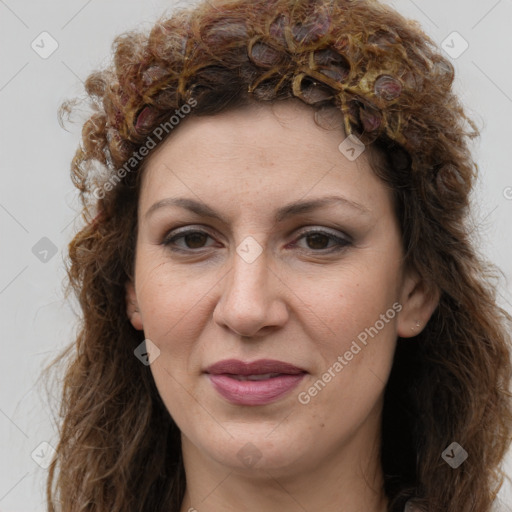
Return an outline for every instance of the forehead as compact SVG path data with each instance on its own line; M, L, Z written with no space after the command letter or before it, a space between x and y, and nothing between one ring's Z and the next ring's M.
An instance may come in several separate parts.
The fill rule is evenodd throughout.
M279 198L278 190L287 199L313 192L327 192L337 187L349 192L355 201L361 202L365 195L370 202L380 181L373 175L364 151L356 160L350 160L338 148L345 139L342 113L333 107L316 113L314 109L297 99L292 99L269 104L261 103L206 116L190 116L184 119L177 128L151 155L145 166L140 199L141 207L147 209L149 201L158 200L177 189L190 194L210 194L213 190L225 196L231 191L230 200L234 198L232 191L253 196L264 195L266 199Z
M259 156L266 157L268 153L277 152L276 157L285 156L287 147L302 146L307 142L306 147L314 149L308 153L313 159L315 155L315 145L318 149L326 144L325 133L330 131L332 139L339 142L344 139L343 118L340 111L334 107L315 113L315 109L294 98L273 103L253 102L242 107L234 108L212 115L189 115L175 128L166 141L152 154L146 167L154 167L150 160L156 160L158 154L170 145L187 147L192 146L199 152L198 156L204 152L223 153L228 146L239 146L248 155L252 152ZM240 156L245 153L239 151ZM263 148L264 152L259 151Z

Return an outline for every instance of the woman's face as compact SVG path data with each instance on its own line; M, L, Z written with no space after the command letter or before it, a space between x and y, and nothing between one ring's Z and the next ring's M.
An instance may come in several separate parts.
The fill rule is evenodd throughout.
M394 214L391 192L370 170L365 151L354 161L351 149L339 145L346 138L339 127L328 131L314 123L313 110L298 99L225 112L219 115L184 119L169 139L152 155L144 175L139 202L135 282L127 284L128 313L132 322L158 349L150 367L164 404L182 432L184 457L241 471L272 470L274 475L308 470L341 459L358 461L377 446L383 391L391 369L397 335L414 337L425 324L433 309L424 296L417 276L403 272L400 228Z

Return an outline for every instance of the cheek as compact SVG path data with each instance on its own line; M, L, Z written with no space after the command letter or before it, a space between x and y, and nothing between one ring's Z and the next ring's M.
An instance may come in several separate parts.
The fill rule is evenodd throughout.
M173 364L172 359L177 359L167 353L162 352L161 357L155 360L150 367L157 390L169 414L180 430L190 435L207 425L209 426L209 435L213 435L218 439L229 442L231 436L216 422L210 422L211 418L208 412L210 408L202 396L195 391L194 384L194 376L179 364Z
M396 334L394 327L398 311L392 306L398 299L398 279L399 267L374 253L370 258L366 255L324 273L307 277L301 276L294 278L293 287L298 297L307 297L302 308L304 315L301 321L303 326L309 329L309 339L314 340L320 349L332 359L333 355L349 349L352 341L363 333L360 337L364 342L364 333L377 323L377 330L382 332L383 337L393 339Z
M301 408L305 424L311 425L311 443L317 443L314 432L322 431L326 438L336 438L341 431L347 436L354 434L360 426L379 405L392 366L397 337L396 326L396 318L401 306L394 300L394 294L387 291L378 291L368 283L357 281L351 286L346 285L343 292L335 290L325 290L318 303L329 326L328 335L310 339L314 340L309 352L319 354L317 370L297 392L297 398Z
M139 305L141 309L145 335L166 351L181 351L184 346L190 346L186 341L199 332L204 322L205 309L208 301L208 291L212 289L218 279L209 272L197 273L192 273L182 266L178 266L165 262L154 265L157 256L149 255L140 258L140 284L138 290ZM157 257L162 260L162 256Z
M381 395L390 374L397 339L396 322L401 306L397 301L399 272L398 259L386 258L383 254L368 253L332 273L310 298L308 305L322 321L316 323L320 330L311 329L307 337L312 340L309 352L319 354L316 372L300 390L300 402L307 410L307 415L328 425L343 425L348 429L362 420L373 408ZM302 280L296 280L304 286L302 293L306 293L306 283Z

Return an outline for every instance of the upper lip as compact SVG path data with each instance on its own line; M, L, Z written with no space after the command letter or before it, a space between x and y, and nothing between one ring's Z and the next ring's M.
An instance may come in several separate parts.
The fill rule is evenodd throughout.
M213 364L207 367L205 372L211 374L216 374L251 375L261 375L269 373L290 374L297 374L304 373L306 371L289 363L276 360L262 359L251 362L246 362L235 359L228 359Z

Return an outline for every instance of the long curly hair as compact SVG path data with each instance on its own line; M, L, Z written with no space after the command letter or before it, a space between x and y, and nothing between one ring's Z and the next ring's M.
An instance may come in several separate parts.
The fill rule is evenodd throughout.
M355 136L368 147L375 174L392 188L403 240L404 264L417 271L429 293L439 292L439 304L423 331L413 340L398 339L392 371L386 387L382 424L381 462L390 512L401 512L410 498L428 512L489 512L504 478L500 468L511 439L512 417L509 387L511 377L510 340L512 317L496 302L497 270L479 255L470 218L470 196L478 170L467 143L480 134L453 91L454 68L418 24L374 0L214 0L175 10L170 17L160 17L150 31L130 30L114 39L112 64L86 78L84 99L93 110L83 126L81 142L70 167L72 179L80 194L83 224L69 245L67 294L74 292L82 310L75 340L47 369L65 364L59 415L59 438L56 457L48 470L47 497L49 512L179 512L186 485L179 430L161 400L150 371L134 355L134 350L144 339L143 333L133 328L126 314L125 283L133 277L140 176L152 152L140 148L161 145L176 129L169 120L174 115L209 115L255 102L272 102L298 97L316 113L325 107L341 110L345 134ZM455 470L442 459L442 452L455 441L468 453L468 460ZM73 110L78 99L61 104L60 119Z

